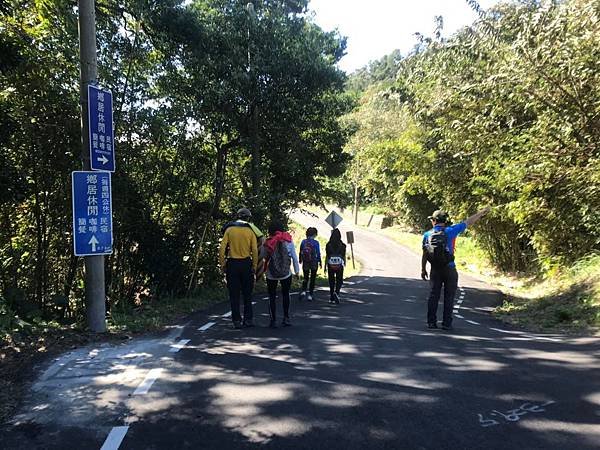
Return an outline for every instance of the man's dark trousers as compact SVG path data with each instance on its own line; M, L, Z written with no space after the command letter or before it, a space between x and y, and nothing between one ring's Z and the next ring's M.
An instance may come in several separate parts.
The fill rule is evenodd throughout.
M443 285L444 291L444 304L442 325L449 327L452 325L452 313L455 294L457 289L458 279L458 274L455 267L446 267L442 268L431 268L430 281L431 289L428 301L428 316L427 318L428 324L437 324L437 309Z
M249 321L253 319L252 296L254 277L252 265L252 261L250 258L240 259L235 259L229 258L226 264L226 276L227 286L229 293L233 323L242 321L240 310L240 291L244 300L244 321Z

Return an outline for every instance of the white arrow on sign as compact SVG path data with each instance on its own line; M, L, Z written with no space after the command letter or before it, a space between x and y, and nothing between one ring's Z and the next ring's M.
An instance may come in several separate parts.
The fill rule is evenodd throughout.
M95 236L96 235L92 235L92 236L88 244L91 244L92 248L92 252L96 252L96 245L100 243L99 242Z
M107 159L105 155L102 155L96 159L104 164L103 165L107 163L110 160L108 159Z
M331 227L335 229L342 222L343 218L338 214L334 211L332 211L327 217L325 220Z

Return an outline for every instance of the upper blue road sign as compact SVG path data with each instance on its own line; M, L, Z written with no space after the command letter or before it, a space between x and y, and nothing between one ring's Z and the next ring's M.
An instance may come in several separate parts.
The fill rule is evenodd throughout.
M88 107L89 129L90 163L92 170L97 170L115 172L115 167L113 119L113 105L111 92L92 85L88 85Z

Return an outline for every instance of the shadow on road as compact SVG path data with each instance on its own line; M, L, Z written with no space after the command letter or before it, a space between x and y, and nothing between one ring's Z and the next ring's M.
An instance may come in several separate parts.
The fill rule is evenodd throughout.
M63 393L73 405L63 414L82 418L77 427L102 422L102 426L132 425L121 448L251 448L259 444L268 448L557 448L596 448L600 438L600 347L596 340L552 338L549 342L515 330L494 331L494 321L476 326L457 320L454 333L424 329L426 286L411 279L376 277L368 279L356 277L345 286L342 305L328 305L325 291L318 292L316 303L296 303L293 327L272 330L262 326L235 332L223 323L204 335L189 329L182 336L192 340L173 360L162 355L144 355L143 371L151 366L164 368L160 378L147 395L130 397L134 385L118 377L123 359L114 362L111 373L95 374L86 386ZM491 303L495 292L470 289L466 297ZM93 438L102 443L107 428L97 428ZM465 314L483 314L476 303ZM39 401L35 408L52 410L52 405ZM16 430L11 437L25 436L25 430ZM259 314L267 312L264 305L257 305ZM66 438L74 430L57 433ZM265 325L268 319L259 317L259 323ZM35 448L37 438L27 440Z

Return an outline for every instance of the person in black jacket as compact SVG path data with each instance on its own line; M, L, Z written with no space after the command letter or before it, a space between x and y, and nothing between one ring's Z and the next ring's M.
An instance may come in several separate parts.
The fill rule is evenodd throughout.
M330 290L330 303L334 303L339 304L340 300L340 296L339 296L343 281L343 275L346 257L346 245L342 242L340 230L336 228L332 230L330 239L326 246L326 262L324 270L328 275Z

